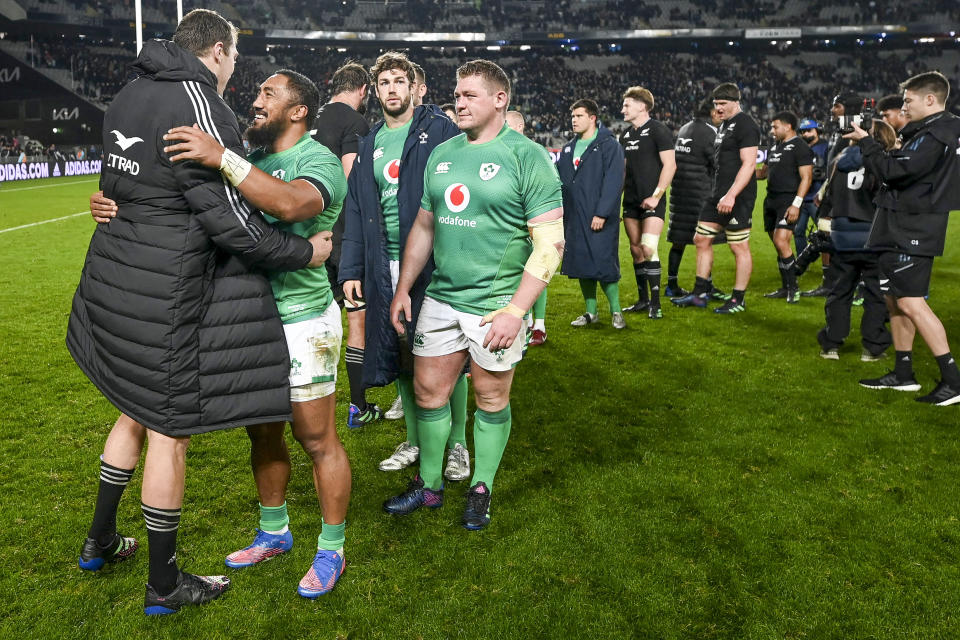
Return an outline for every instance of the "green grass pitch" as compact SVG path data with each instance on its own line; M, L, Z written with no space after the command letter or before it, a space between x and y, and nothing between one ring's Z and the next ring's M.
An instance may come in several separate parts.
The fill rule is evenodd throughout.
M338 385L338 427L352 462L354 491L348 518L345 574L334 592L314 602L296 596L296 585L311 560L320 520L306 456L291 439L294 468L288 496L295 550L258 568L226 571L222 557L249 542L257 522L256 496L248 464L248 442L242 429L197 436L191 443L179 557L187 571L231 574L235 587L217 602L156 621L141 613L147 554L93 575L78 570L76 556L92 515L99 452L117 412L86 380L65 350L64 337L70 304L94 224L86 214L13 230L7 229L84 212L96 179L68 178L0 185L0 515L0 638L738 638L956 638L960 605L960 412L918 405L914 394L862 390L856 380L884 372L889 363L861 364L857 326L837 362L820 360L815 335L823 322L823 299L804 299L794 307L760 295L780 285L771 243L759 230L751 240L756 264L744 314L728 317L665 305L663 321L627 316L628 329L614 332L601 295L601 323L580 330L568 326L583 305L576 283L559 276L549 288L547 345L532 350L519 369L513 393L514 430L497 479L491 527L481 533L468 532L459 525L466 483L448 483L444 508L396 520L381 512L381 502L406 485L404 473L380 473L375 466L404 436L401 420L346 430L346 372ZM952 224L946 256L936 261L930 300L960 352L960 231ZM120 507L121 531L146 539L139 507L139 470ZM919 339L915 348L917 376L927 392L939 376L932 357ZM717 247L717 286L730 290L733 264L727 247ZM623 240L621 300L630 305L636 293ZM694 251L685 256L680 283L692 286ZM383 406L393 401L393 388L369 392ZM805 289L817 284L819 268L802 280Z

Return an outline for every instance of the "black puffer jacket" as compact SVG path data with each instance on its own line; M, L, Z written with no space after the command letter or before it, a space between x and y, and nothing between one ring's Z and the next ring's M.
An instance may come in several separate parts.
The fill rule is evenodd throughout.
M667 239L675 244L692 244L695 231L702 206L710 195L714 170L714 143L716 136L716 129L703 120L698 118L687 123L680 129L675 146L677 169L671 185L669 200L670 213ZM726 241L722 234L715 239L715 243Z
M198 124L233 150L242 154L238 121L216 92L216 78L196 57L168 41L147 41L133 68L142 75L119 91L105 116L102 190L119 205L116 219L95 229L74 300L66 344L81 369L117 408L151 429L170 435L184 435L236 426L284 420L289 418L288 357L284 334L267 279L254 269L296 270L308 264L313 252L308 241L271 228L218 173L189 162L172 165L164 152L162 136L171 126Z

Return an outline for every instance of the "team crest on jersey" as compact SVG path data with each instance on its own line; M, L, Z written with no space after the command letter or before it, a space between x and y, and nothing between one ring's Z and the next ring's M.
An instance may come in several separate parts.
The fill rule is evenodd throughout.
M496 176L501 166L494 163L484 163L480 165L479 176L483 181L487 181Z
M375 149L373 153L373 160L377 160L383 157L384 153L384 148L382 147L378 147L380 148Z
M467 186L461 183L453 183L447 187L444 193L444 198L446 206L451 212L456 213L464 211L470 203L470 192Z
M399 175L400 159L394 159L386 164L383 169L383 176L386 181L391 184L397 184Z
M278 169L272 172L272 176L281 180L285 180L285 170L281 169Z
M426 144L428 141L429 136L426 132L422 132L419 136L419 144Z

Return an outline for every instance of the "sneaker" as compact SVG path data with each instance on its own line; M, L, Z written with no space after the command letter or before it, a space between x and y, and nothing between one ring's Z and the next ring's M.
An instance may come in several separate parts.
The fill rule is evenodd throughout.
M183 605L194 604L203 604L219 597L230 587L230 579L225 576L201 576L180 572L176 588L169 594L165 596L159 596L151 585L147 584L145 598L144 611L146 615L163 615L176 613Z
M931 404L938 406L947 406L960 403L960 389L952 387L942 380L941 380L932 392L926 395L916 398L916 401Z
M426 488L418 473L409 483L406 491L396 496L390 498L383 503L383 509L388 513L395 515L407 515L423 506L436 509L443 505L443 487L436 491Z
M886 358L888 354L884 351L877 354L872 353L867 349L863 349L860 359L863 362L875 362Z
M691 293L679 286L673 287L668 284L664 291L664 295L669 298L682 297Z
M310 568L298 584L297 592L303 597L313 599L330 592L334 587L343 572L345 564L342 547L337 551L318 549Z
M829 288L822 284L814 289L801 292L800 295L802 297L826 297L829 292Z
M271 534L256 528L255 539L251 545L228 555L224 561L227 566L233 568L245 568L270 559L291 550L293 541L292 533L288 530L281 534Z
M775 299L786 299L788 296L788 291L784 286L774 291L764 294L764 298Z
M662 308L658 305L656 306L650 306L648 310L648 318L656 320L657 319L663 319Z
M347 426L352 429L359 428L377 421L384 417L383 412L377 405L368 402L366 410L360 411L358 407L351 403L349 408Z
M891 389L901 391L918 391L921 387L919 383L913 378L906 380L900 380L894 371L890 371L878 379L862 379L858 382L862 387L873 389Z
M649 301L638 300L637 302L630 306L622 308L622 312L629 313L637 313L646 311L649 305Z
M576 327L580 327L595 323L598 321L598 315L596 314L584 313L571 322L570 325Z
M490 512L491 494L487 486L483 482L479 482L470 489L466 496L466 506L463 517L463 526L469 530L480 530L486 527L490 522Z
M546 332L535 328L532 332L530 341L529 342L529 346L539 346L544 344L547 338Z
M397 420L404 417L404 410L402 402L402 397L398 395L390 407L384 415L384 418L388 420Z
M830 349L821 349L819 354L821 358L829 360L839 360L839 356L838 349L834 348Z
M456 443L453 448L448 450L447 459L444 475L446 479L454 482L466 479L470 474L470 468L469 451L459 443Z
M621 312L613 312L611 318L611 323L614 329L622 329L626 328L626 324L623 316Z
M692 293L679 298L675 298L670 301L678 307L689 307L706 308L708 303L708 298L707 294L697 294Z
M795 288L788 288L786 292L786 300L788 304L795 304L799 303L799 290Z
M409 442L403 441L395 450L393 454L379 463L379 469L382 471L394 471L403 469L416 462L419 458L419 447L411 446Z
M715 309L714 308L714 313L721 314L733 314L745 311L745 304L743 301L739 301L731 297L730 299L721 306Z
M92 571L96 571L102 568L108 562L119 562L132 557L137 550L139 545L136 539L131 537L125 537L116 533L113 540L105 546L100 546L95 538L86 538L79 556L78 562L81 569Z
M715 287L713 287L710 292L710 298L716 301L725 302L731 298L731 294L726 293L719 289Z

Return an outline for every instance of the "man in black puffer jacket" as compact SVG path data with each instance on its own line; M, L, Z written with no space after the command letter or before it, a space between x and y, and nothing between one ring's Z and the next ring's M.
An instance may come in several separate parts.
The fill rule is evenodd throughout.
M196 123L227 147L242 154L238 122L221 97L236 59L236 28L215 12L197 9L183 18L172 41L147 41L133 67L140 75L116 95L104 119L103 193L119 204L115 219L95 229L74 301L66 343L76 362L103 394L123 413L109 436L101 461L100 486L93 524L78 561L83 569L96 570L108 562L131 556L137 541L116 534L116 506L137 462L145 425L149 444L144 470L142 499L150 549L150 570L145 607L146 614L174 613L184 604L199 604L219 596L230 582L221 576L200 577L180 572L174 559L184 484L185 454L191 433L290 419L287 353L284 332L266 277L253 269L290 270L322 264L330 250L329 233L307 240L272 228L219 173L192 163L170 164L162 136L176 125Z

